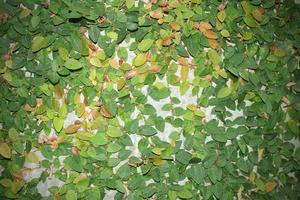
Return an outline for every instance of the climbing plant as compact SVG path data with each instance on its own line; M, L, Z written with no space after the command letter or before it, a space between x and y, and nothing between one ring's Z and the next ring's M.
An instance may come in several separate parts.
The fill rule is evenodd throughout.
M89 0L0 0L0 7L0 110L0 199L64 199L68 200L83 199L127 199L131 200L150 199L299 199L300 195L299 175L300 169L299 127L300 111L300 68L299 64L300 32L300 7L291 0L169 0L156 0L144 1L122 0L99 1Z

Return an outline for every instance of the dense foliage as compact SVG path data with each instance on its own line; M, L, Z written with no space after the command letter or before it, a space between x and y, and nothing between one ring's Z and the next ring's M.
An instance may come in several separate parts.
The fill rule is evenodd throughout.
M239 1L235 0L152 0L148 2L128 0L95 1L90 0L0 0L0 7L0 92L0 163L1 167L0 186L0 198L37 199L102 199L112 189L116 194L106 198L138 200L143 199L273 199L299 199L300 149L295 146L299 140L300 98L300 69L299 62L300 34L300 7L292 1L262 0ZM61 181L61 185L50 187L48 194L41 196L38 185L54 178Z

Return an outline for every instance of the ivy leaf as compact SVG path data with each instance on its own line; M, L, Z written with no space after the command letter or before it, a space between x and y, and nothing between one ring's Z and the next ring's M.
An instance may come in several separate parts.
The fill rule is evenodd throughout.
M72 58L68 59L65 63L65 67L68 69L73 70L77 70L82 68L83 66L83 64L77 60Z
M0 155L4 157L5 158L10 159L11 157L11 150L9 146L5 143L0 143Z
M150 49L154 41L155 40L149 39L145 39L141 41L138 45L138 49L143 52L144 52Z

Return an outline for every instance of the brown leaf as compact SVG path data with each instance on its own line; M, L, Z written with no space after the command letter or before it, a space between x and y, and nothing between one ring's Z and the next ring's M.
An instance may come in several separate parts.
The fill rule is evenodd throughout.
M156 66L157 65L153 65L149 67L149 72L153 73L157 73L160 72L160 67Z
M153 11L150 11L149 13L151 17L155 19L159 19L163 18L164 15L162 9L160 8L157 9Z
M188 66L189 63L188 63L187 59L181 57L179 58L178 59L178 63L181 65Z
M216 33L211 30L205 30L207 31L203 32L204 36L208 38L209 39L217 39L218 37Z
M112 118L112 114L104 107L101 107L100 112L104 117L108 118Z
M30 112L36 111L35 110L36 108L35 107L31 107L29 104L25 104L24 109L25 111Z
M276 188L277 184L276 182L272 181L268 182L264 185L264 191L266 192L270 192Z
M54 86L54 93L58 99L59 99L63 98L64 92L62 88L61 89L60 84L59 86L58 84Z
M259 22L263 21L262 20L262 14L259 9L259 8L252 11L252 16Z
M202 32L204 32L208 30L211 30L212 28L212 27L209 23L205 22L198 22L194 24L194 28L198 29Z
M170 23L171 30L172 29L176 31L179 31L181 27L179 23L174 21Z
M263 149L259 148L258 149L258 162L260 162L262 160L263 156Z
M65 131L66 134L71 134L75 133L79 130L80 126L75 124L72 124L68 126Z
M218 49L219 47L218 41L214 39L208 39L209 46L214 49Z
M138 73L136 69L131 69L133 70L128 71L125 76L128 80L129 79L137 75Z

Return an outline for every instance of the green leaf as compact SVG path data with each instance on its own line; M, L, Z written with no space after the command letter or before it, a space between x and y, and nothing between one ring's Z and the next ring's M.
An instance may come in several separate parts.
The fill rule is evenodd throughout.
M63 119L58 117L54 117L53 121L54 129L58 132L60 132L61 131L63 127L64 121Z
M35 36L32 41L32 45L31 48L32 52L36 52L40 50L45 47L46 43L47 45L48 39L45 37L39 36Z
M135 2L134 0L126 0L126 7L129 9L133 7Z
M254 28L252 27L257 27L257 23L254 18L253 18L251 14L246 14L243 18L243 19L247 26L251 27Z
M89 35L89 37L94 43L98 43L97 42L100 35L100 31L97 26L91 26L88 31Z
M227 31L229 30L224 29L220 32L223 37L229 37L230 35L231 34Z
M222 128L218 127L217 129L216 127L216 131L212 132L212 137L215 141L222 142L227 142L227 137L225 133L225 130Z
M77 200L77 193L73 190L68 190L66 194L66 200Z
M138 44L138 48L139 50L144 52L150 49L154 41L155 40L149 39L145 39L143 40Z
M184 189L177 192L177 194L180 198L185 199L190 199L194 196L193 195L189 190L184 188Z
M10 159L11 157L11 150L9 146L5 143L0 143L0 155L5 158Z
M215 50L211 49L208 51L208 56L210 60L211 60L213 64L217 65L221 62L222 58L221 57Z
M139 134L145 136L151 136L157 134L157 131L152 127L148 125L145 125L141 127L140 128Z
M192 156L191 155L189 152L183 150L179 150L176 154L175 157L176 161L177 161L185 165L187 165L191 159Z
M186 81L180 84L180 94L181 96L185 95L185 94L189 88L190 86L189 82L187 81Z
M82 68L83 66L83 64L77 60L72 58L71 58L67 60L66 59L65 66L65 67L71 70L77 70Z
M93 143L95 146L99 146L106 145L108 142L109 141L107 137L104 132L97 132L95 136L91 138L92 145Z
M225 88L221 88L217 93L217 98L224 98L230 95L232 91L232 89L228 87L223 87Z
M40 21L40 17L36 15L32 17L31 20L31 24L33 28L35 28L39 25Z
M191 168L190 167L187 171L188 178L189 177L194 180L197 184L199 184L203 183L205 176L206 178L206 173L204 167L203 167L199 165L192 165Z
M118 128L117 127L109 126L107 130L107 132L106 132L109 137L114 137L112 138L121 137L123 135L122 131Z

